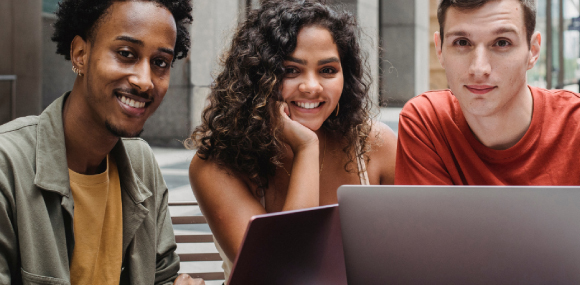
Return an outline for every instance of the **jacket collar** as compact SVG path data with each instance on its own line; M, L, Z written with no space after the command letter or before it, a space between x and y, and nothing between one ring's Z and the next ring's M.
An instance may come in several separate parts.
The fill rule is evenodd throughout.
M62 112L64 103L71 92L67 92L52 103L40 114L37 132L36 161L36 174L34 183L38 187L50 191L56 192L62 195L70 198L70 185L66 152ZM134 171L121 138L110 153L117 163L121 185L122 193L127 193L131 199L135 204L139 204L152 195L152 193L141 181Z

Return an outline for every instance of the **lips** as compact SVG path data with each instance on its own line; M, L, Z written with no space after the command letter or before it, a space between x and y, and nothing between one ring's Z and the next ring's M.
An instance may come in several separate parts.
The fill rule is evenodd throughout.
M140 116L145 113L146 108L151 102L151 100L146 99L142 97L133 95L134 94L129 94L122 92L115 92L116 97L119 104L126 114L130 116L136 116L134 117Z
M466 88L472 93L479 95L485 94L489 92L490 92L496 88L496 86L486 85L465 85Z

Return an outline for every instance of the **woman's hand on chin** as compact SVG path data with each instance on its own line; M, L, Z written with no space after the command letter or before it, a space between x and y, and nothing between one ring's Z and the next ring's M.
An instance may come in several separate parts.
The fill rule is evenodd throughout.
M314 146L318 148L318 137L315 132L309 129L303 125L296 121L292 120L289 116L289 110L288 106L286 102L281 102L279 108L283 124L282 135L282 140L286 143L291 147L293 152L296 153L304 149L309 147Z

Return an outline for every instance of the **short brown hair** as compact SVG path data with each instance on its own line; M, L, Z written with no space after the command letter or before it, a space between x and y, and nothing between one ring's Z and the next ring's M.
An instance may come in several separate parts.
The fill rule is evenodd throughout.
M444 33L444 25L446 17L446 12L448 8L452 7L456 8L460 10L471 10L479 8L491 1L498 1L496 0L442 0L439 5L437 12L437 16L440 28L441 45L443 43ZM536 22L536 9L535 0L518 0L523 8L524 22L526 30L526 34L528 45L530 45L531 37L535 30Z

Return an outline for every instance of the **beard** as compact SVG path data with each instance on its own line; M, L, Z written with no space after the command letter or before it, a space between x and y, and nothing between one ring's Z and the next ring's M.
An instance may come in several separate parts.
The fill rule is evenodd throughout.
M105 125L108 131L112 134L117 137L139 137L143 131L145 129L142 129L136 132L130 132L126 130L124 130L113 125L108 121L107 122L106 120Z

